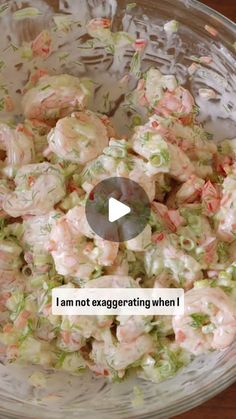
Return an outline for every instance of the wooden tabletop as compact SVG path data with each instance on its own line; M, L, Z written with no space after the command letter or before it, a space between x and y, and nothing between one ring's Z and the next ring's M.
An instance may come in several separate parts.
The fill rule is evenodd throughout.
M236 418L236 383L225 391L214 398L203 404L197 408L185 413L175 417L175 419L232 419ZM211 7L217 10L235 22L236 22L236 0L202 0L202 2Z
M204 3L209 6L218 11L229 18L235 22L236 22L236 0L199 0L203 3Z

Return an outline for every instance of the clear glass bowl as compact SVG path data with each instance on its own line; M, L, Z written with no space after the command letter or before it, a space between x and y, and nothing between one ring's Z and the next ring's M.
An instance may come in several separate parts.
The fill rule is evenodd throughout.
M133 54L133 48L128 49L114 56L100 47L93 49L85 33L84 24L93 17L112 17L114 30L123 29L149 40L142 64L143 68L157 66L165 73L176 74L179 81L186 84L194 95L201 110L199 118L213 134L215 139L236 137L236 63L235 54L236 26L226 18L194 0L138 0L136 8L126 7L128 2L124 0L68 0L52 1L34 0L30 2L10 1L6 3L0 1L1 60L5 61L1 66L0 103L7 90L14 99L17 108L12 116L1 111L1 120L13 117L17 121L21 119L21 111L20 106L21 94L20 90L28 79L30 70L39 67L47 68L51 73L67 73L92 77L102 88L98 89L92 106L100 111L113 112L115 123L120 131L124 131L128 112L121 98L123 93L118 87L118 80L129 71L129 63ZM167 418L196 406L217 394L235 381L236 375L236 344L225 351L212 353L198 358L176 376L159 384L155 384L130 377L122 383L109 384L101 378L93 378L89 373L79 376L73 376L59 372L46 371L46 387L33 387L27 379L38 367L5 366L0 363L0 417L5 418L92 418L95 414L98 419L119 418ZM53 37L53 53L45 60L41 58L27 59L27 44L44 29L52 29ZM187 67L192 63L191 56L209 56L213 56L213 62L209 65L204 65L189 79ZM71 31L55 31L54 14L69 14L75 22ZM41 15L18 20L13 12L24 6L31 6L41 11ZM219 97L213 101L204 101L197 96L199 86L214 88ZM173 19L178 20L181 24L178 33L168 38L163 30L163 23ZM107 105L103 99L108 92L114 104L121 104L113 109L106 109ZM133 388L138 385L142 392L144 401L136 399ZM205 24L217 30L217 36L212 36L205 28ZM134 80L126 85L126 92L133 88Z

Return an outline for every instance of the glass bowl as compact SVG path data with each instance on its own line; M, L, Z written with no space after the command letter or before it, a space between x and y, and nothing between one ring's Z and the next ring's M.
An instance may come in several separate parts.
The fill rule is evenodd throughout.
M150 41L143 56L142 69L155 65L164 73L175 74L180 82L186 85L192 92L200 108L199 119L213 135L214 139L233 138L236 134L236 60L235 55L236 25L216 12L194 0L137 0L135 5L123 0L69 0L51 1L36 0L26 2L16 1L0 2L1 63L0 105L7 93L13 97L16 107L12 114L7 113L1 108L1 119L18 121L22 118L20 105L21 97L21 90L29 77L30 72L40 67L48 69L51 73L58 74L63 72L81 76L85 75L94 79L98 86L92 108L114 115L114 124L120 132L125 132L128 119L124 93L132 89L136 83L132 76L123 89L118 82L129 72L129 65L134 52L132 47L128 47L115 54L101 47L92 48L91 41L85 32L85 23L93 17L108 17L113 19L113 30L122 29ZM167 418L197 406L226 388L236 380L236 344L226 350L205 355L197 358L187 367L181 370L176 376L158 384L140 380L131 376L121 383L109 383L100 378L93 377L88 373L78 376L52 371L45 371L46 379L46 386L38 387L31 385L28 379L31 373L41 368L33 366L0 365L0 417L5 418L93 418L95 414L98 419L119 418ZM29 43L44 29L52 31L53 40L53 52L48 58L30 56ZM210 55L213 59L212 63L200 66L190 78L188 68L198 57ZM217 100L205 101L197 95L199 87L209 87L217 91ZM180 27L177 33L169 37L163 29L163 24L173 18L180 22ZM29 17L14 13L21 7L34 7L33 16ZM55 16L68 16L73 28L63 25ZM104 99L109 93L112 106L107 110L107 103ZM135 390L137 385L143 396L137 399Z

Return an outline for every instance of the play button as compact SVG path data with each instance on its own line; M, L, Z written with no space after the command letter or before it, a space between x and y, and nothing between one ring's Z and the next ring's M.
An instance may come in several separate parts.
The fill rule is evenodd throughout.
M109 198L108 214L108 218L109 222L114 222L120 219L131 212L131 208L121 202L113 198Z
M86 217L89 224L94 233L106 240L117 242L123 242L132 239L141 233L148 223L150 215L150 205L148 197L143 188L137 183L129 179L121 177L111 177L97 184L94 189L90 192L86 202Z

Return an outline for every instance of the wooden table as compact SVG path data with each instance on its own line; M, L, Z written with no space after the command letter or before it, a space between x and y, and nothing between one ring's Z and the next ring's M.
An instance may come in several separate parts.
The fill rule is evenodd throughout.
M236 22L236 0L201 0L201 2L213 8L229 18L235 22Z
M185 413L174 418L176 419L232 419L236 418L236 383L225 391L197 408ZM217 10L235 22L236 22L236 0L202 0L202 2L211 7Z

